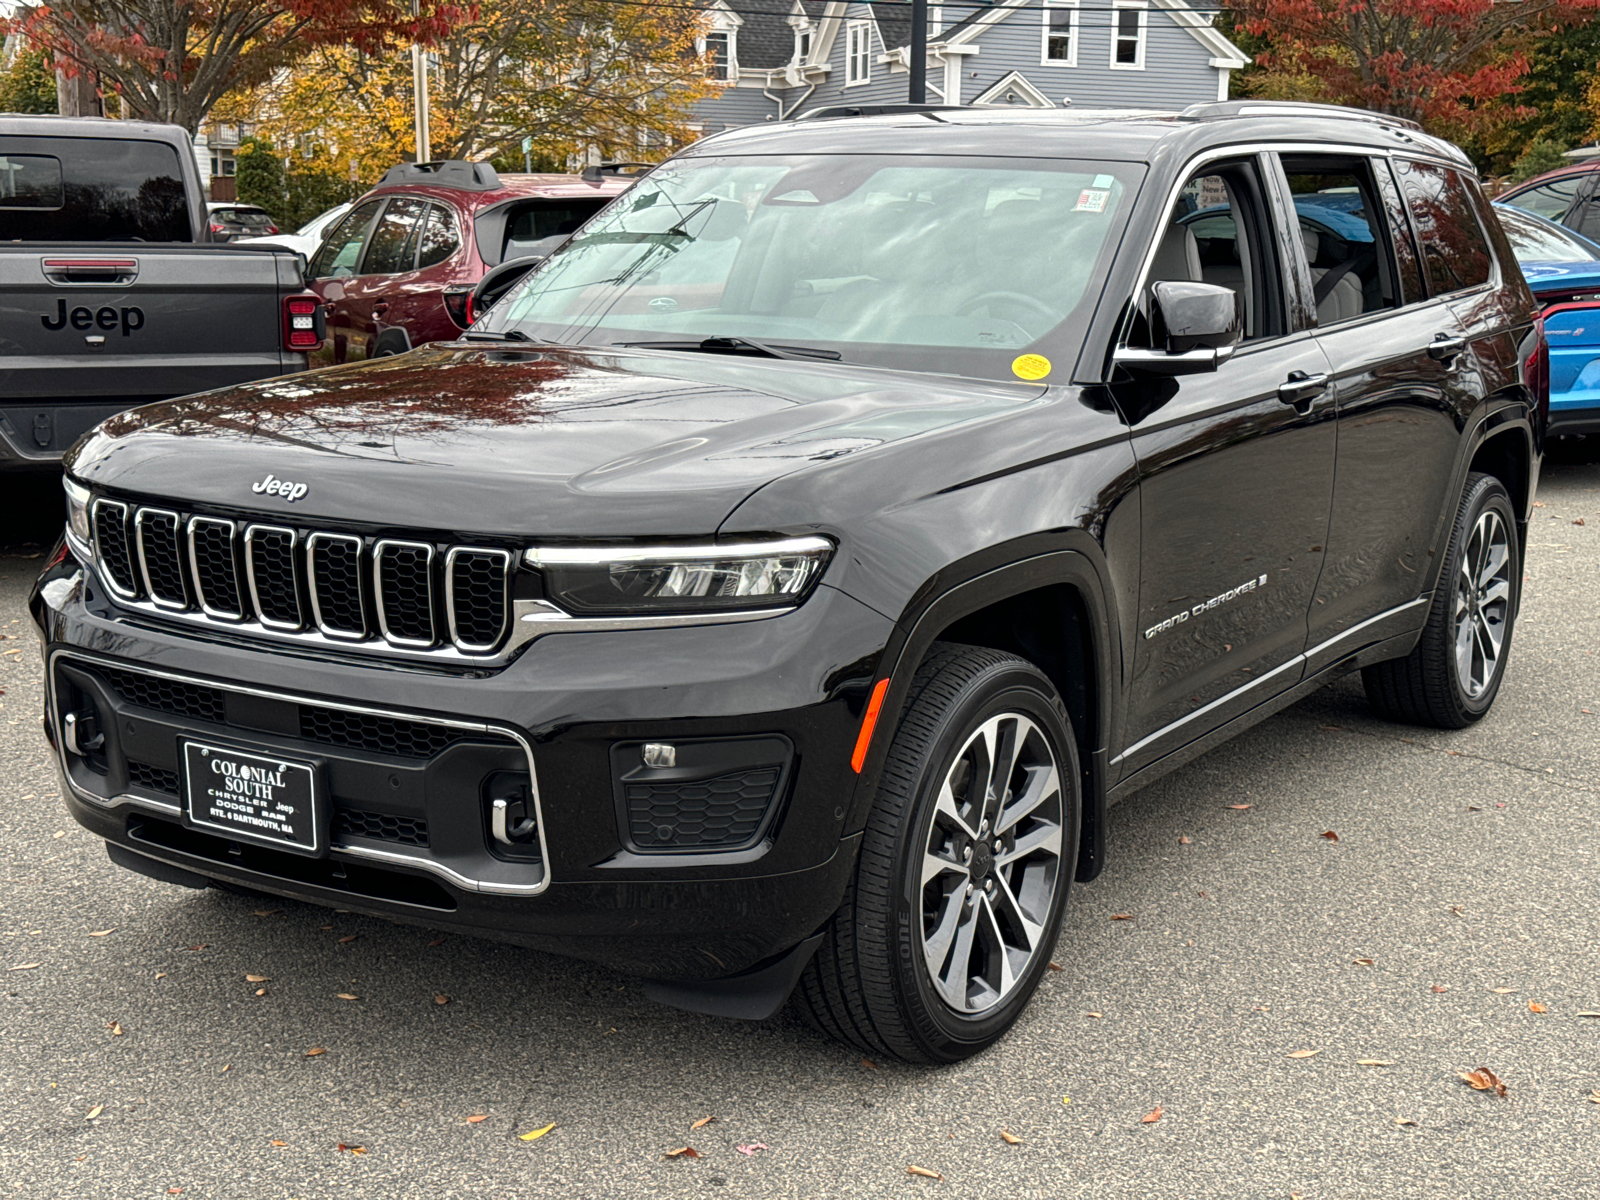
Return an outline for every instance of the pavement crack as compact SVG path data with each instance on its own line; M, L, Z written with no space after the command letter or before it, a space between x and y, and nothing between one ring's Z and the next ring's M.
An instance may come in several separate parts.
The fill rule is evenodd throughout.
M1388 734L1345 727L1341 731L1355 735L1406 746L1417 750L1504 767L1534 776L1542 781L1563 789L1592 794L1597 789L1575 782L1570 782L1542 768L1529 766L1510 760L1458 750L1453 750Z

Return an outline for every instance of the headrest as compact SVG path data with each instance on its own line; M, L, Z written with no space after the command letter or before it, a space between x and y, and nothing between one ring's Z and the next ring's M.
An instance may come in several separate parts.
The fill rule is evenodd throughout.
M1320 245L1320 235L1316 230L1301 222L1300 230L1305 256L1308 264L1314 264L1318 256Z
M1187 226L1175 223L1168 227L1157 249L1150 276L1150 283L1163 281L1182 282L1197 282L1201 280L1201 263L1197 239Z

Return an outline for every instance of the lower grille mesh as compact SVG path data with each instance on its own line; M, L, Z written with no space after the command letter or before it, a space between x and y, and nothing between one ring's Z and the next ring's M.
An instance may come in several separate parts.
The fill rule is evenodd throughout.
M175 797L179 795L179 779L177 773L136 760L128 759L127 765L130 784L145 790Z
M124 700L137 706L222 724L225 718L224 696L220 690L190 683L170 680L135 672L97 666L97 671Z
M624 786L631 838L640 849L726 849L746 844L755 836L772 801L780 773L779 767L766 767L735 772L705 780L656 783L631 782Z
M418 819L353 809L337 809L333 818L333 831L336 836L357 836L420 847L429 846L427 821Z

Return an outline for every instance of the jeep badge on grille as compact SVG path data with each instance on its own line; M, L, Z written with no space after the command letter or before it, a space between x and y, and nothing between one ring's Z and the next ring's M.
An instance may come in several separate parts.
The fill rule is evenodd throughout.
M278 479L269 472L264 479L252 485L251 491L259 494L283 496L288 502L294 502L307 494L308 486L303 483L295 483Z

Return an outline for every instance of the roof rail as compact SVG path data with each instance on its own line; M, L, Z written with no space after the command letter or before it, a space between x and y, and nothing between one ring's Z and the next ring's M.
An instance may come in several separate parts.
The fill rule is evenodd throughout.
M582 180L589 182L599 182L607 175L633 177L643 176L659 164L636 162L626 162L619 161L594 164L585 167L581 175Z
M496 170L488 162L473 162L462 160L440 160L421 163L401 163L389 169L382 179L382 185L413 183L433 183L480 191L494 190L502 185Z
M1179 116L1199 119L1244 116L1298 115L1362 120L1378 124L1402 128L1423 133L1423 127L1415 121L1365 109L1312 102L1251 100L1230 101L1198 103L1183 109Z
M803 120L832 119L837 118L923 113L935 113L945 111L964 111L985 106L937 104L886 103L882 104L848 105L833 105L812 109L803 113L796 119Z

